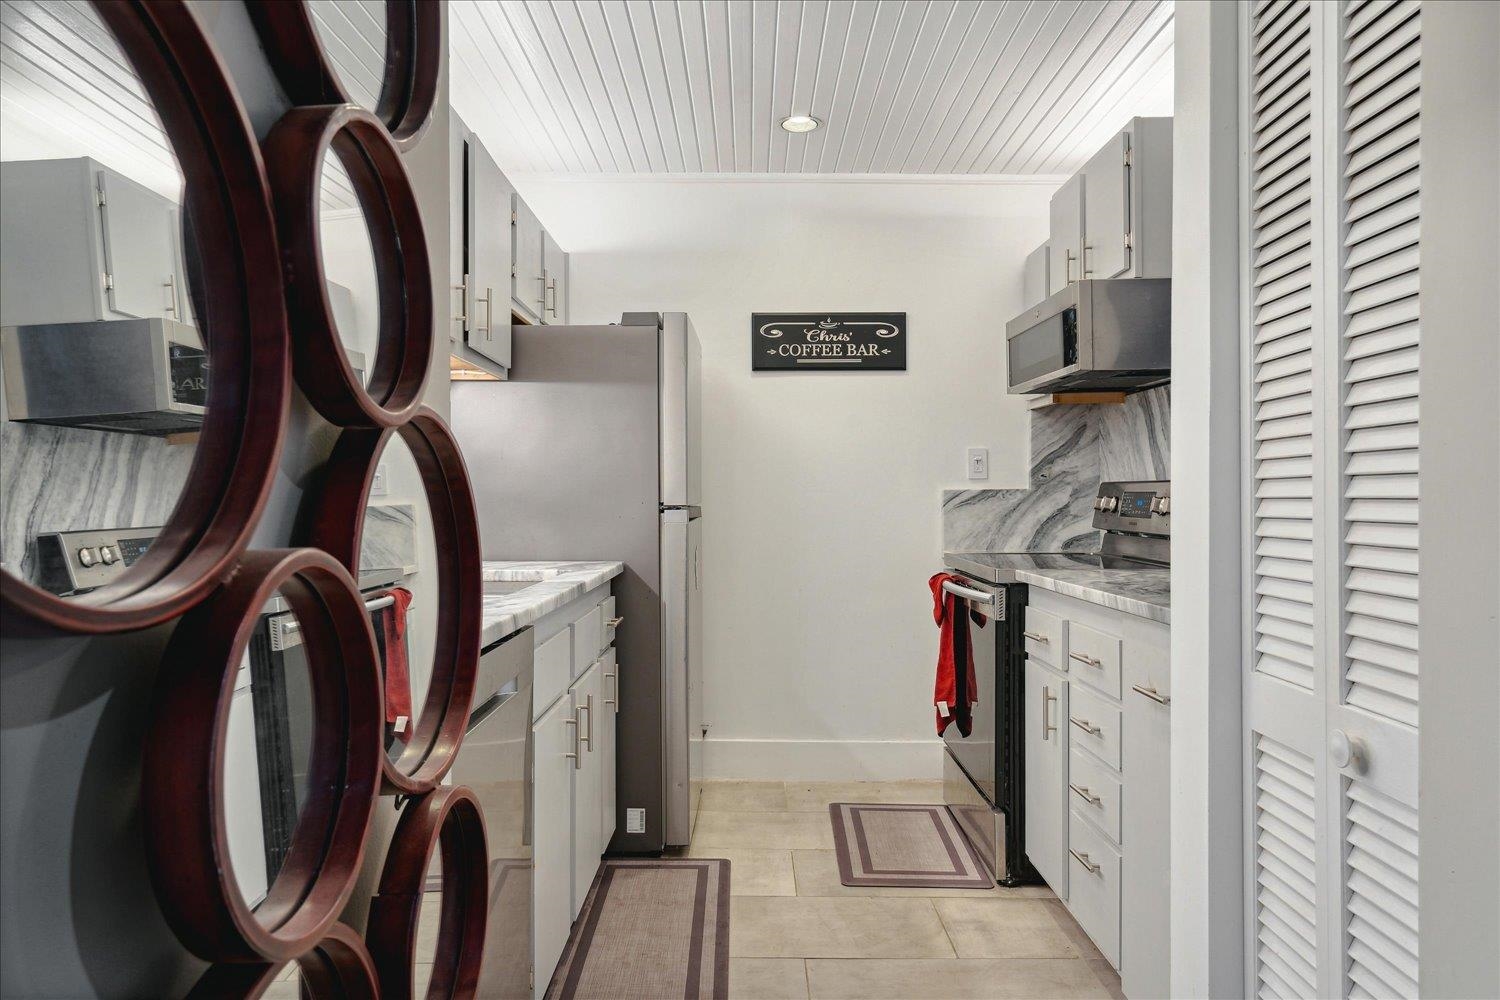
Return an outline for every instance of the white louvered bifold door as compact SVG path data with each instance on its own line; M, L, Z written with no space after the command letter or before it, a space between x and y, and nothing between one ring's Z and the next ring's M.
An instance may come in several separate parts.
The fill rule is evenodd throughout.
M1420 60L1420 7L1416 0L1343 0L1336 4L1264 0L1247 5L1244 37L1244 296L1246 393L1247 586L1246 625L1247 993L1261 997L1413 996L1416 988L1418 650L1416 642Z

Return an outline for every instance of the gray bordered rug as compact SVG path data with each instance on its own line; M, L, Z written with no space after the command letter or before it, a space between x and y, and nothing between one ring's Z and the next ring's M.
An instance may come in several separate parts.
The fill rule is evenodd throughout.
M682 997L686 1000L724 1000L728 997L730 894L730 861L721 859L606 859L574 925L572 935L547 991L547 1000L598 1000Z
M854 887L967 888L986 890L995 886L982 862L944 805L914 804L832 803L829 808L842 885Z

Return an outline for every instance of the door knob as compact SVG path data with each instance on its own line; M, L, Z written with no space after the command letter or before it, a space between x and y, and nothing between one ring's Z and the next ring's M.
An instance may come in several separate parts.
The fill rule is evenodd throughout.
M1357 736L1351 736L1340 729L1334 729L1329 736L1329 751L1331 760L1337 768L1349 768L1362 773L1367 769L1367 749L1364 741Z

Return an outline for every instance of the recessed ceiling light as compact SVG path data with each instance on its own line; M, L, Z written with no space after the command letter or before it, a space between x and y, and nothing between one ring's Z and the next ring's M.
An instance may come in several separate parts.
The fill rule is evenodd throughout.
M790 133L810 133L820 127L824 123L819 119L809 115L792 115L781 119L780 126L783 130Z

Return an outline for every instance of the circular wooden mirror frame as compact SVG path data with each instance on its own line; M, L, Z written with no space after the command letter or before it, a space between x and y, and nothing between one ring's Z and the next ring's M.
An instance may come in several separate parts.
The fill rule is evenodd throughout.
M477 676L482 608L481 550L475 504L462 454L449 428L435 412L423 406L410 421L395 429L345 429L335 443L321 488L311 493L297 532L298 543L324 549L352 571L358 571L365 511L376 467L389 440L398 433L414 459L421 476L431 515L437 559L437 623L432 672L426 697L405 751L394 761L382 754L383 793L417 795L435 789L452 764L466 729Z
M419 406L432 355L433 297L430 268L420 210L400 155L383 126L369 111L348 104L291 108L276 124L264 141L266 163L275 200L291 315L304 323L293 340L296 380L319 413L342 427L392 427L407 421ZM325 277L320 220L323 165L329 154L337 156L348 173L367 226L376 273L379 302L379 338L367 385L362 385L349 362L337 327Z
M386 0L386 55L381 90L374 113L403 150L418 141L430 120L436 97L443 54L446 50L439 4L430 0ZM246 5L278 78L293 103L305 105L354 103L328 57L306 3L277 0Z
M101 634L143 629L167 621L198 603L228 574L247 544L268 497L280 456L291 388L287 323L269 188L251 127L227 73L193 14L180 2L106 2L93 5L136 73L159 116L188 185L184 206L202 254L196 261L205 299L195 302L210 349L209 403L188 484L161 534L120 581L78 598L62 599L8 573L0 574L0 627L6 635Z
M142 793L149 869L165 916L185 947L212 962L286 961L304 953L325 937L353 893L378 792L383 732L383 695L374 637L362 599L349 572L329 554L313 549L248 551L235 577L180 620L165 650L145 742ZM279 591L296 613L306 652L314 715L307 793L283 866L257 910L245 904L229 855L223 764L229 713L237 675L264 608Z
M416 937L427 873L435 850L441 850L443 898L435 959L427 997L474 997L477 991L488 916L489 877L485 827L479 802L467 786L438 788L407 804L394 832L376 893L371 902L365 938L378 972L384 997L405 1000L413 996Z
M319 943L295 960L309 993L320 1000L379 1000L380 992L376 969L363 940L346 924L336 922ZM187 1000L218 1000L259 997L278 979L288 963L222 963L211 966L187 995Z

